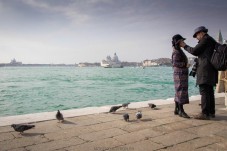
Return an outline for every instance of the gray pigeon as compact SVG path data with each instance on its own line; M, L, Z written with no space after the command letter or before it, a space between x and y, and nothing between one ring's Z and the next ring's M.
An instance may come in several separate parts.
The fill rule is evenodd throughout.
M127 102L129 103L124 103L123 102L122 107L127 108L129 107L127 106L131 103Z
M129 114L127 113L126 112L123 116L124 120L128 122L129 120Z
M117 110L123 106L112 106L109 112L111 113L112 111L113 113L116 112L116 110Z
M141 111L138 111L136 114L136 118L139 119L143 118L142 117L142 115Z
M58 122L62 121L63 122L64 121L63 114L58 110L57 114L56 115L56 119L60 121Z
M22 133L27 130L31 129L31 128L35 127L35 125L31 125L21 124L12 124L11 127L13 127L15 131Z
M156 105L152 103L148 103L149 107L152 109L156 108Z

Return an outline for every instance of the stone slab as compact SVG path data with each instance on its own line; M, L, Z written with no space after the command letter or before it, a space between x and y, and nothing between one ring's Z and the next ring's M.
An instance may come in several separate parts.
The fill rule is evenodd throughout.
M143 140L150 139L148 138L159 136L163 134L163 133L156 131L155 131L151 129L141 129L141 130L129 133L124 134L119 136L114 137L114 139L118 140L118 141L123 143L125 144L129 144Z
M176 122L172 123L169 123L162 125L154 127L153 130L158 131L164 133L169 133L175 131L181 130L193 127L192 125L187 124L180 122Z
M39 144L26 147L27 150L32 151L50 151L63 148L71 146L80 144L84 143L84 141L78 138L70 138L72 139L68 139L62 140L52 141L44 143Z
M197 135L189 133L182 131L177 131L163 135L153 138L151 138L151 141L156 143L161 144L165 146L170 146L185 142L197 138Z
M220 141L221 140L216 139L212 137L203 137L201 138L197 138L187 142L174 145L174 146L166 148L166 150L171 151L182 151L182 149L187 150L188 150L192 151L206 146L211 145Z
M216 134L216 135L224 138L227 139L227 129L224 130L217 133Z
M0 143L2 141L11 140L15 138L13 134L9 133L0 133Z
M208 151L226 151L227 149L227 142L226 144L227 140L224 140L226 141L216 143L203 147L196 149L196 151L205 151L203 150Z
M107 138L109 139L100 140L92 142L88 142L80 145L74 146L72 146L67 148L66 147L67 151L101 151L113 148L117 146L119 146L123 145L123 144L112 138Z
M80 138L87 141L92 141L99 140L112 137L119 135L122 135L126 133L127 132L117 128L111 128L113 129L101 130L103 131L91 132L93 133L79 135L79 139Z
M132 132L137 131L143 129L145 129L153 127L160 125L161 125L161 124L155 121L137 121L139 122L135 121L137 122L132 122L129 124L122 127L120 128L128 132Z
M0 145L1 151L3 151L7 150L20 148L36 144L38 144L49 141L47 139L40 136L28 137L25 136L21 138L16 138L8 141L4 141L0 142Z
M220 124L216 122L217 123L213 123L205 125L200 126L187 129L184 130L187 131L187 132L195 134L199 136L208 136L221 132L225 130L227 130L227 127L224 125Z
M150 151L157 150L165 147L163 145L152 142L149 140L145 140L143 141L137 142L135 143L122 146L109 150L107 151Z
M74 137L84 134L82 135L91 134L89 133L93 132L93 130L86 127L74 127L76 128L67 129L63 129L52 133L48 133L44 135L44 136L50 140L54 140L65 139Z

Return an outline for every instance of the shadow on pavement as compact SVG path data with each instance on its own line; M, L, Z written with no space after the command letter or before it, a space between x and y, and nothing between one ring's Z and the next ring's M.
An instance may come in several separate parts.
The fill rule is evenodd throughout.
M27 137L37 136L40 135L44 135L46 133L23 133L20 135Z
M227 116L221 115L216 115L216 117L215 118L211 118L211 120L216 121L227 121Z
M65 120L61 123L64 124L76 124L76 123L69 121Z
M146 118L148 119L142 119L138 120L134 119L135 120L130 120L128 121L133 123L134 121L135 123L142 122L149 122L153 120L150 118Z

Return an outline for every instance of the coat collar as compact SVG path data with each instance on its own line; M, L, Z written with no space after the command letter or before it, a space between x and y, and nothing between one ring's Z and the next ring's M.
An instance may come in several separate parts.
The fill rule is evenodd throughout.
M201 40L198 41L199 44L200 42L200 41L208 37L209 35L206 33Z

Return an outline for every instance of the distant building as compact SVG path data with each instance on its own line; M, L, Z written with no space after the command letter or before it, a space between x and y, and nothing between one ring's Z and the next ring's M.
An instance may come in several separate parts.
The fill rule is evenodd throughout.
M87 67L87 64L83 63L79 63L78 66L79 67Z
M143 63L143 67L149 67L158 66L159 64L152 60L144 60Z
M14 59L13 58L9 64L12 65L22 65L22 62L17 62L15 58Z
M223 39L221 32L221 31L220 29L217 37L217 42L221 44L227 44L227 40L225 39Z
M115 52L113 58L112 58L109 56L106 57L106 60L102 60L101 62L101 66L105 68L122 68L123 67L120 60L119 60L117 55Z
M172 63L170 58L157 58L159 59L148 60L144 60L142 63L144 67L148 67L161 66L172 66Z
M221 31L220 29L217 37L217 42L221 44L223 44L224 41L223 40L222 33L221 35ZM225 41L226 43L226 40Z

